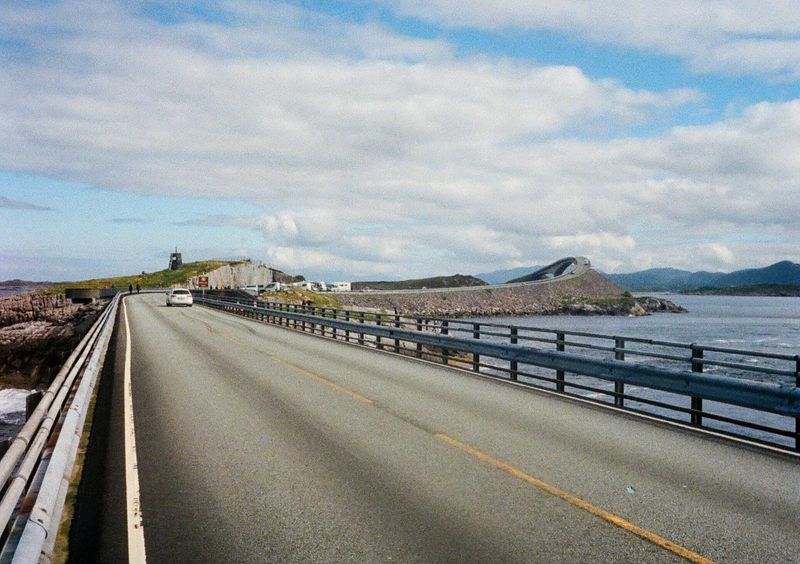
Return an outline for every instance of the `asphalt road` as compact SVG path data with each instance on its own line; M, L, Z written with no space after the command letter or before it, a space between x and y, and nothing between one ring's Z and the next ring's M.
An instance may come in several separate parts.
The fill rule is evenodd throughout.
M800 461L755 450L426 363L304 335L204 308L167 308L161 295L140 295L126 300L131 332L132 387L145 542L148 562L661 562L703 557L722 562L790 562L800 558ZM106 511L120 513L112 492L106 492Z

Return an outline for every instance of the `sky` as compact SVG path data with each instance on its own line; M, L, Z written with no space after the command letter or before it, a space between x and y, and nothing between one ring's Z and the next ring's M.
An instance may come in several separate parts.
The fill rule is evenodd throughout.
M185 260L249 258L306 278L331 280L392 279L479 272L552 262L564 256L584 255L605 272L627 272L657 267L729 271L800 258L800 7L795 0L553 1L442 0L200 1L6 1L0 11L0 279L74 280L164 269L176 246Z

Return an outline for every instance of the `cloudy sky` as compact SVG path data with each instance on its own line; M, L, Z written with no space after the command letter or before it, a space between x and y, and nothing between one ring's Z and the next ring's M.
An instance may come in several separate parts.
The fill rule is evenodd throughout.
M64 280L162 269L176 245L187 260L246 256L316 279L391 278L477 272L548 262L579 253L607 272L623 272L658 266L726 271L800 257L800 7L795 0L552 1L426 0L124 2L83 0L35 2L10 0L0 9L0 277Z

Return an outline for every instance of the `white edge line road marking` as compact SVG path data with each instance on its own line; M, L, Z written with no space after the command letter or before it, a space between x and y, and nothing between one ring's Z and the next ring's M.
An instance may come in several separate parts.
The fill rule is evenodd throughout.
M140 489L139 485L132 397L131 372L131 341L130 330L125 302L123 300L123 312L125 321L126 341L124 375L124 415L126 486L128 552L129 562L133 564L146 563L145 547L140 498Z

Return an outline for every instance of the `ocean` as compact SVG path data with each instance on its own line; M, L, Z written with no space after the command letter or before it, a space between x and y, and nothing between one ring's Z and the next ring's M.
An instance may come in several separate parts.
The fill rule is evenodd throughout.
M688 309L688 313L661 313L639 317L591 316L526 316L479 318L473 321L535 327L546 329L584 332L623 337L632 337L795 356L800 354L800 297L750 297L678 295L658 294ZM722 415L747 418L758 423L788 430L795 428L792 419L708 401L704 405ZM789 376L754 373L725 367L706 366L706 373L753 379L774 383L795 385L795 379ZM658 391L628 386L625 391L647 399L665 401L688 407L688 399ZM711 427L790 445L792 439L776 439L774 435L740 428L708 419L704 423ZM732 360L760 367L795 370L795 362L751 357L726 358L718 360ZM567 380L613 391L613 383L567 374ZM676 417L675 412L632 402L627 403L655 414ZM630 356L627 361L669 366L677 366L670 361ZM568 347L567 352L612 358L614 354ZM572 389L587 398L609 400L604 394ZM530 344L552 349L554 345ZM580 337L568 337L567 340L583 341ZM687 362L680 365L684 369L690 368ZM675 354L674 350L659 351ZM680 354L687 357L687 350Z
M545 328L588 332L612 335L648 338L685 343L695 343L713 346L737 348L783 354L800 354L800 298L790 297L747 297L676 295L650 293L646 295L664 297L688 309L689 313L677 314L661 313L639 317L591 316L527 316L480 318L481 321L505 324L530 325Z
M26 399L30 392L28 390L16 389L2 389L0 392L0 440L14 438L25 423L26 407Z
M36 290L42 286L37 285L33 286L23 285L15 285L13 286L0 286L0 298L16 294Z

